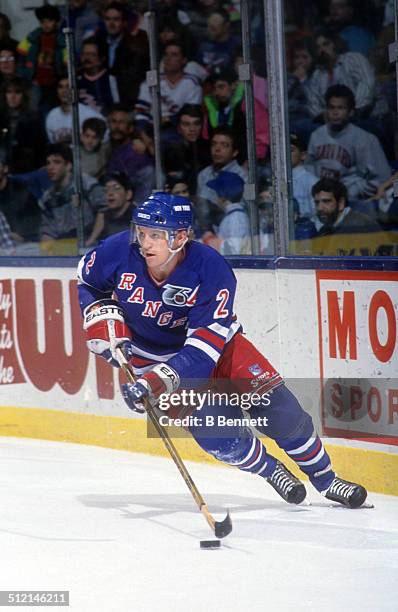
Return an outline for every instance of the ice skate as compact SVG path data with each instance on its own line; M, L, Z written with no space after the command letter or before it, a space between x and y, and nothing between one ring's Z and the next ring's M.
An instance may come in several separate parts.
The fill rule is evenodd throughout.
M269 476L266 480L285 501L294 504L299 504L306 498L306 491L305 487L300 480L293 475L281 462L277 461L276 466L271 476Z
M354 509L361 507L365 501L367 496L367 492L365 488L358 484L347 481L336 476L330 486L324 493L326 498L332 501L338 502L349 508Z

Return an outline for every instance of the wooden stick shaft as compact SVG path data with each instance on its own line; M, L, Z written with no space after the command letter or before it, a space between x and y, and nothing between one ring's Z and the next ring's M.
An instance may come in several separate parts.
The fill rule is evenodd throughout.
M178 469L193 497L199 509L202 513L212 530L215 531L215 520L209 511L207 505L194 482L181 458L175 446L164 427L162 426L154 409L149 402L145 399L144 404L147 413L151 421ZM122 350L118 347L117 351L120 356L120 364L129 382L135 385L136 379L131 366L127 361Z

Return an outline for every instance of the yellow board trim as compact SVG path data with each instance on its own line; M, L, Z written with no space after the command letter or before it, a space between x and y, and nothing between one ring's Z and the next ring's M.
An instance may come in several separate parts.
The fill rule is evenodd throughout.
M116 449L161 456L169 456L162 441L154 437L148 437L147 424L144 419L137 419L95 415L37 408L0 407L0 436L36 438L93 445ZM361 483L370 491L392 495L398 495L398 455L366 449L325 444L331 457L334 469L343 477ZM220 465L220 463L201 449L191 437L173 437L174 442L182 457L187 460ZM303 477L293 462L269 439L264 440L270 453L283 461L298 476Z

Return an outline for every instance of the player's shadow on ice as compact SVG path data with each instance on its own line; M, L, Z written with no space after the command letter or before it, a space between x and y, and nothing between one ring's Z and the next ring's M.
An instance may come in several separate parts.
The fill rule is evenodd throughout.
M290 505L278 500L264 500L248 496L206 494L206 501L211 512L216 520L222 520L229 509L234 526L233 534L248 539L291 544L293 542L321 548L369 549L377 550L398 548L398 538L391 537L391 532L371 528L366 522L362 526L358 521L349 520L351 513L353 518L356 511L334 509L325 507L325 514L321 515L309 506L298 506ZM86 506L109 510L117 510L125 519L140 519L159 524L172 531L196 538L198 534L161 520L165 517L181 513L200 514L195 503L188 494L161 494L99 495L91 494L78 496L77 500ZM307 538L311 529L311 540ZM250 512L257 512L252 518ZM195 528L199 524L195 520Z
M182 494L155 494L107 495L96 495L92 494L78 496L77 499L86 506L100 508L107 510L118 510L125 519L141 519L160 524L169 529L196 538L197 534L185 530L175 524L166 523L160 520L168 516L183 513L190 513L198 515L199 511L195 503L187 493ZM224 495L206 494L206 502L215 520L223 520L228 509L233 517L241 513L248 513L255 511L277 510L282 506L284 512L301 512L302 508L281 503L279 500L273 501L234 495ZM264 512L264 522L266 519L266 512ZM191 524L199 525L196 522Z
M188 494L155 494L107 495L95 495L91 494L76 497L80 502L87 506L108 509L106 508L120 509L127 518L138 519L149 518L183 512L197 513L198 509L195 503ZM276 508L281 505L279 501L262 500L236 495L217 495L207 494L206 501L213 514L225 514L228 509L231 513L248 512L258 510L264 510L268 508ZM299 506L294 508L287 506L288 509L300 510Z

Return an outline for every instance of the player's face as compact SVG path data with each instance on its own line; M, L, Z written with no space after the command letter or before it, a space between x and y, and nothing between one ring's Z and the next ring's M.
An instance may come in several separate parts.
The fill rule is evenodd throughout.
M217 134L212 138L211 145L211 157L214 165L220 167L221 167L229 163L236 157L237 153L233 147L233 141L229 136L221 134Z
M149 228L138 226L136 228L138 242L141 248L141 252L149 269L161 268L166 263L170 256L166 231L153 228ZM178 248L182 243L186 236L186 232L179 232L173 243L172 248Z
M336 198L332 192L321 191L314 196L314 200L316 209L316 213L319 219L323 224L328 225L333 225L337 219L340 213L344 208L344 201L341 200L337 201Z
M167 260L170 254L168 248L167 235L165 231L152 228L137 226L136 230L138 242L141 248L141 252L147 264L148 268L155 268L163 265Z

